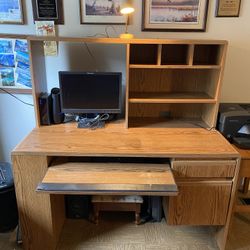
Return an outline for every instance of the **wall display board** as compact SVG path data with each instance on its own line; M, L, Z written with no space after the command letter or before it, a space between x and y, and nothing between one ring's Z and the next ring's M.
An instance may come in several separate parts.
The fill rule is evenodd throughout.
M8 90L12 92L21 93L31 93L32 84L31 81L30 67L29 54L27 40L20 39L16 39L0 38L0 88Z

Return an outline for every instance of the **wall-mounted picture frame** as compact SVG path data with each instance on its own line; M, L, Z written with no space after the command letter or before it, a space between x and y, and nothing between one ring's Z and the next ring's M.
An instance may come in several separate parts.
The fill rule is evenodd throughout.
M182 31L186 32L190 31L194 31L199 32L205 31L206 27L207 15L209 0L148 0L144 0L143 3L142 28L142 31L172 31L177 32Z
M32 0L33 14L34 21L54 21L55 24L64 24L63 2L62 0Z
M83 24L125 24L126 22L126 17L120 13L121 5L127 1L125 0L79 0L80 6L80 23Z
M1 0L0 3L0 24L24 24L23 5L23 0Z
M217 0L216 7L216 17L239 17L241 2L241 0Z

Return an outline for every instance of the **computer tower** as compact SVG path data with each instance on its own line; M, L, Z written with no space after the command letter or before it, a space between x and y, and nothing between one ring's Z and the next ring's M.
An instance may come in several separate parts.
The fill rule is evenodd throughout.
M80 219L84 218L87 219L89 218L90 210L90 197L92 196L80 195L65 195L66 214L66 217L72 219Z
M40 117L40 121L41 125L51 125L52 123L52 107L51 96L46 93L41 93L38 99L39 109Z

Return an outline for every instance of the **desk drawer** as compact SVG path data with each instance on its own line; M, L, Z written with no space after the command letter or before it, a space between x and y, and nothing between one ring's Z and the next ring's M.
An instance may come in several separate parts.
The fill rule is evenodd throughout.
M230 181L219 182L207 181L208 182L202 181L198 182L182 182L178 183L179 194L175 197L169 197L169 202L165 198L163 203L165 214L168 224L173 225L224 225L226 221L228 210L231 194L232 182Z
M177 195L177 186L171 171L169 164L155 164L121 163L98 163L76 162L69 162L67 163L61 164L49 167L47 172L44 178L37 188L37 191L52 193L71 194L73 193L78 194L100 194L127 195L132 194L170 196Z
M173 160L171 163L171 167L175 177L197 177L201 178L206 177L214 178L233 177L234 175L236 165L236 161L234 160L188 160L182 159L180 160Z

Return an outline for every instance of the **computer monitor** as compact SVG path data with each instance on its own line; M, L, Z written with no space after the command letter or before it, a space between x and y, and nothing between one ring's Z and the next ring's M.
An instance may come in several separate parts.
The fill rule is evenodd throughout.
M92 113L105 114L103 113L114 114L121 113L121 96L122 74L119 72L81 72L63 71L59 71L59 80L61 95L61 102L62 112L66 113L81 114L87 114Z

